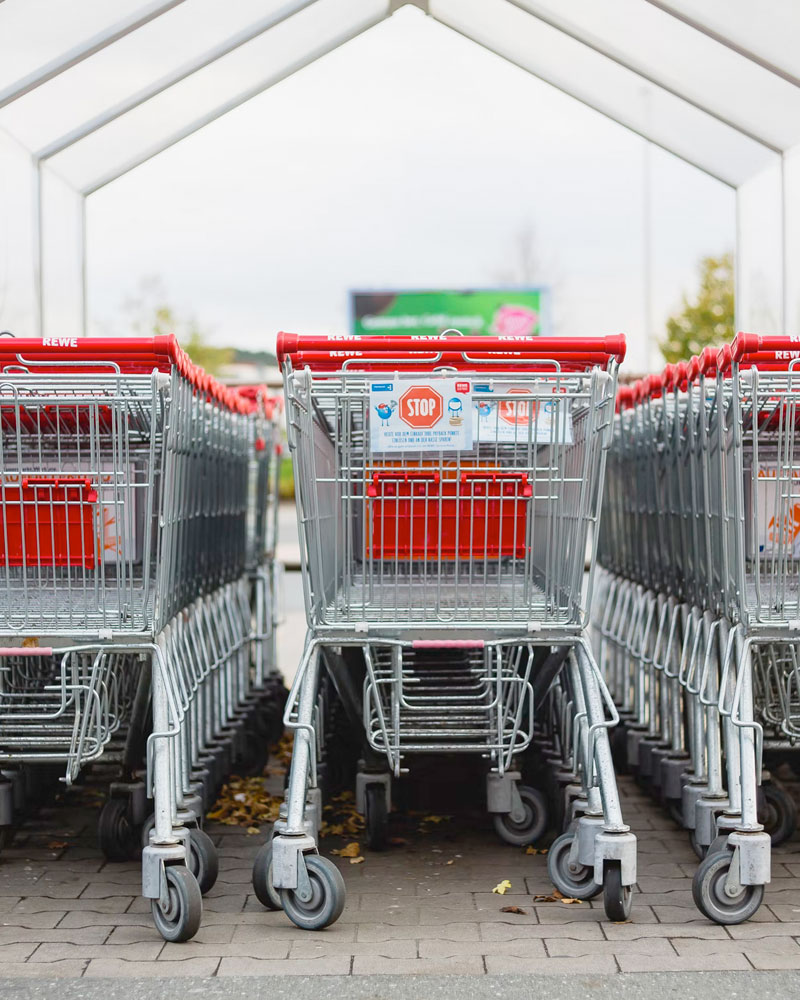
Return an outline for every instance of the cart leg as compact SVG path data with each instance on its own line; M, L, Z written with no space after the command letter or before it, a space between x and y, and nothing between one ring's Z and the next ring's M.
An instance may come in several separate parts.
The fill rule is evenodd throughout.
M150 899L154 923L164 938L170 941L185 941L194 936L199 928L202 916L202 897L196 880L186 865L189 830L175 824L176 808L171 744L180 731L177 714L170 709L175 707L175 696L166 673L169 668L169 643L163 633L157 641L152 668L153 727L149 782L153 787L154 821L149 844L143 849L142 866L143 897Z
M307 644L287 705L284 723L295 731L293 752L287 797L286 824L272 842L272 867L273 887L278 890L284 911L296 925L304 929L318 930L334 922L341 915L345 901L345 889L342 877L335 865L317 854L316 831L308 832L309 812L307 798L312 776L315 770L316 736L313 725L315 712L320 664L320 645L311 639ZM318 806L313 801L311 805L315 817Z
M726 840L710 851L696 872L693 882L693 895L698 908L710 919L721 924L738 924L750 918L759 908L763 899L765 885L770 879L771 840L757 820L758 755L756 751L756 734L758 730L754 721L752 677L752 644L737 630L734 642L737 668L734 693L731 703L731 723L738 733L739 792L741 805L740 825L729 834Z
M599 673L592 657L591 651L585 641L576 645L575 658L578 664L589 726L590 753L587 757L587 784L598 786L602 805L602 824L592 823L594 838L594 881L603 886L606 915L612 920L623 920L628 918L631 906L632 887L636 881L636 838L623 820L618 790L614 772ZM582 817L579 823L586 826L589 817Z

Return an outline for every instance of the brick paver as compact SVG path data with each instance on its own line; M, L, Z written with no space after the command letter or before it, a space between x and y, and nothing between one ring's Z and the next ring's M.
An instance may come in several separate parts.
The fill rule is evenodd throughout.
M626 817L640 837L639 885L630 922L608 924L599 899L580 904L534 901L533 895L550 892L545 858L499 844L484 816L455 821L427 833L402 831L407 842L379 855L364 849L365 863L339 862L348 887L348 904L339 922L324 932L308 933L295 928L282 913L265 912L251 892L251 862L267 831L252 837L241 830L211 825L208 829L221 851L219 882L206 897L203 926L195 940L185 945L164 944L151 923L148 904L139 897L139 864L106 864L94 846L95 810L81 806L75 793L30 822L0 857L0 974L7 976L78 977L325 975L550 973L555 974L690 970L800 970L800 838L775 852L774 881L756 918L744 926L725 928L711 924L698 913L691 899L691 875L697 865L686 836L628 779L620 779ZM490 890L505 877L513 886L504 897ZM521 915L501 912L509 904L525 910ZM342 846L337 839L324 847Z

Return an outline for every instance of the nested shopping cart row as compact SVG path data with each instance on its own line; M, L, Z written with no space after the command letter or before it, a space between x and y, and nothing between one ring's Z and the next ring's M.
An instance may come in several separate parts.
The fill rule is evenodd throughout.
M707 916L721 923L738 923L756 913L770 875L770 845L793 832L795 811L790 798L762 767L765 750L779 757L790 751L798 732L797 642L800 632L800 456L798 432L800 378L793 338L738 335L731 345L715 349L619 390L600 543L601 580L595 618L601 662L626 724L619 747L621 756L691 833L692 844L702 860L694 880L694 901Z
M528 844L548 827L546 797L522 779L533 747L559 771L556 797L566 833L553 876L583 899L604 891L608 916L625 919L635 878L635 839L622 818L607 734L617 715L584 635L593 577L583 571L602 491L606 452L612 429L617 366L625 351L624 337L531 339L464 337L454 331L435 339L395 336L346 339L280 334L277 347L284 373L288 438L294 464L308 632L305 648L287 703L285 722L295 735L287 797L272 841L263 846L254 869L254 889L264 905L283 909L300 927L321 928L337 919L344 905L344 885L336 867L316 853L323 796L342 726L358 747L357 806L365 814L368 843L375 848L385 845L393 782L407 771L415 756L471 754L486 759L486 800L500 837L512 844Z
M169 940L184 940L196 933L202 914L201 896L217 878L216 850L202 830L203 815L223 777L255 741L266 743L264 704L282 710L281 688L274 665L274 552L278 469L277 404L262 388L235 390L223 386L194 366L172 337L66 341L1 339L0 344L0 638L0 829L10 830L24 804L25 771L55 767L69 784L93 760L116 763L120 770L98 824L99 842L109 859L129 859L142 850L143 888L159 930Z

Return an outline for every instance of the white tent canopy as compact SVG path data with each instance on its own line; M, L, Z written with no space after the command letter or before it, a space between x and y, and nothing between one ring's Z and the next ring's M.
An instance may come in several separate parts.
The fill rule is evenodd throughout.
M407 0L204 0L76 0L68 5L49 0L6 0L0 6L0 207L14 246L11 274L13 289L0 323L11 327L18 317L35 314L40 332L80 334L86 329L84 199L95 191L391 15ZM794 41L800 36L800 4L785 0L602 0L411 0L429 16L737 190L737 319L740 327L800 334L800 58ZM63 330L63 315L74 315L74 329ZM49 317L59 315L59 331L50 329Z

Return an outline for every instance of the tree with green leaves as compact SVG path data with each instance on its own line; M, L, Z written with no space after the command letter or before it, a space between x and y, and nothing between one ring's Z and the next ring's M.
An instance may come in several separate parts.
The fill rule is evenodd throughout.
M137 336L156 336L174 333L182 346L192 360L210 374L219 374L220 370L234 360L235 352L233 348L215 346L209 343L206 335L194 317L180 319L171 305L166 303L167 295L164 285L160 278L156 276L142 279L137 294L126 300L122 308L128 316L132 332Z
M667 335L659 346L667 362L672 363L688 359L710 345L719 346L730 341L734 333L734 261L732 253L726 253L718 257L710 256L700 260L700 288L691 300L684 294L682 309L668 319L666 325Z

